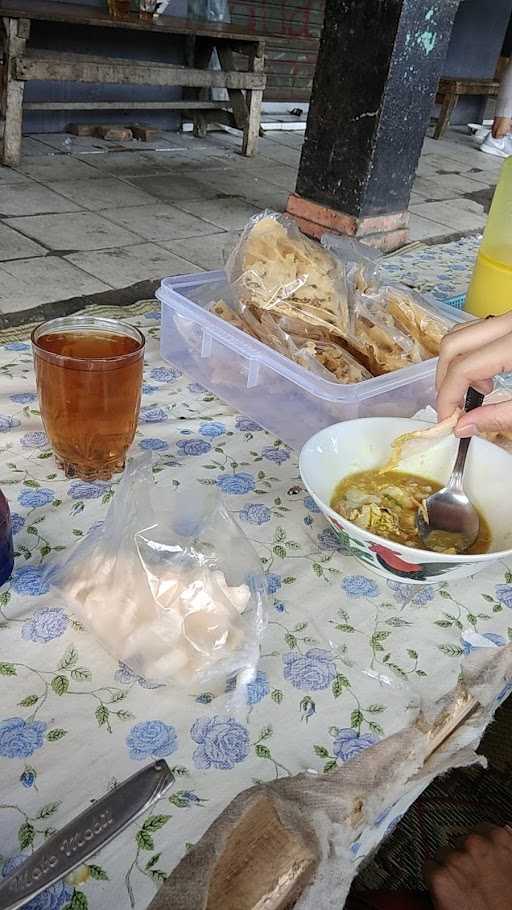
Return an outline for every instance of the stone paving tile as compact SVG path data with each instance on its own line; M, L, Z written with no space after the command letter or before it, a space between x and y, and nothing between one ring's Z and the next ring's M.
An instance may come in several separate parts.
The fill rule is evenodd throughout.
M416 177L413 186L414 193L433 201L453 199L454 197L468 194L476 192L487 187L488 184L474 179L467 174L462 175L453 173L448 174L438 175L431 178Z
M152 196L126 182L113 177L90 180L66 180L53 182L48 186L56 192L69 199L81 208L96 211L110 207L151 204L154 200Z
M23 159L16 173L32 177L38 181L46 184L52 181L93 179L101 177L101 173L89 164L68 155L56 155L52 157L47 156L34 156L27 159Z
M0 198L0 216L17 216L34 215L46 213L73 212L78 212L79 208L71 201L45 187L33 182L28 183L9 183L2 187Z
M10 227L7 224L0 222L0 261L6 261L33 257L47 254L47 250Z
M154 242L217 233L222 228L210 222L173 206L155 203L151 205L131 207L123 207L103 210L101 214L114 224L122 226L134 232L140 237ZM199 202L200 207L206 205ZM111 247L118 244L110 243ZM187 205L186 202L179 205Z
M440 223L455 232L461 232L483 228L486 220L482 205L460 196L456 201L434 202L411 206L410 210L411 214L418 215L424 218Z
M5 312L20 311L52 301L62 300L83 294L92 294L109 289L107 285L58 257L48 256L35 259L18 260L0 264L0 311Z
M179 206L185 211L202 218L222 229L230 231L241 230L254 215L258 214L261 210L248 204L243 200L236 198L224 198L207 201L180 202Z
M140 242L140 237L120 226L116 225L94 213L77 211L71 215L53 214L9 219L5 222L10 226L53 250L66 252L104 249L119 246L125 246Z
M442 236L453 232L446 226L415 214L411 213L409 221L409 241L411 242L424 240Z
M165 174L122 178L139 189L163 202L175 203L181 200L195 200L215 198L219 193L217 176L213 186L211 179L203 182L197 177L165 172Z
M240 236L240 232L225 232L206 237L189 238L185 240L174 240L161 243L166 249L206 270L215 270L223 268L227 256L233 250Z
M190 273L201 270L198 266L152 243L144 243L128 247L92 252L85 252L68 255L65 259L114 288L122 288L146 279L166 277L172 275Z
M22 184L20 183L30 184L30 178L26 176L18 171L11 168L0 166L0 187L9 184Z

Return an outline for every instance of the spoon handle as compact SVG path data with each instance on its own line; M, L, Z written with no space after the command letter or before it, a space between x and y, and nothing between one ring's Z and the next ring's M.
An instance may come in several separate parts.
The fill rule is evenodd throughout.
M460 440L457 456L449 483L449 488L462 490L463 484L463 474L471 437L467 437ZM485 396L477 391L473 388L469 387L466 397L464 410L467 413L481 406Z

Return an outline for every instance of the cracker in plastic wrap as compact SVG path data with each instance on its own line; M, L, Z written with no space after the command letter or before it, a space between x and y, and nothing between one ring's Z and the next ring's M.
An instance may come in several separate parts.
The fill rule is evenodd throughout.
M345 384L358 383L372 378L371 373L367 370L348 352L340 346L331 342L321 342L310 340L305 342L303 346L297 352L296 361L308 369L312 370L312 363L315 362L325 370L329 379Z
M349 319L344 269L332 255L317 244L302 235L293 221L285 217L271 213L265 213L251 220L243 233L240 243L229 258L226 267L227 274L242 311L248 305L267 310L273 310L280 315L295 317L311 324L325 327L336 334L342 334L347 331Z
M438 356L442 339L449 332L452 327L449 321L431 309L413 292L392 286L383 289L387 304L388 311L400 329L418 342L425 352L424 360L432 356Z

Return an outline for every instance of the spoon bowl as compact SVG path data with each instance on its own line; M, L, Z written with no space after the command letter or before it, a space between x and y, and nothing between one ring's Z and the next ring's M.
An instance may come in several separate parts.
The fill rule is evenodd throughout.
M460 439L457 457L447 486L431 496L423 502L417 513L416 523L419 534L424 544L428 549L439 552L453 551L457 553L462 553L469 549L477 540L480 529L480 519L477 511L465 493L463 485L464 470L471 437ZM481 406L484 396L470 387L466 396L465 411L468 412Z

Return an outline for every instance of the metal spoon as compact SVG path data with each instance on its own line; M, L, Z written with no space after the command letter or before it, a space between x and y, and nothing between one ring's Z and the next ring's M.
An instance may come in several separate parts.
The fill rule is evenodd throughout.
M428 549L441 551L453 548L458 553L464 552L476 541L480 528L480 521L478 513L465 494L463 487L463 474L471 437L460 440L457 456L451 476L446 487L426 499L418 511L416 522L418 531L422 541ZM465 411L469 412L481 406L485 396L469 387L465 402Z

